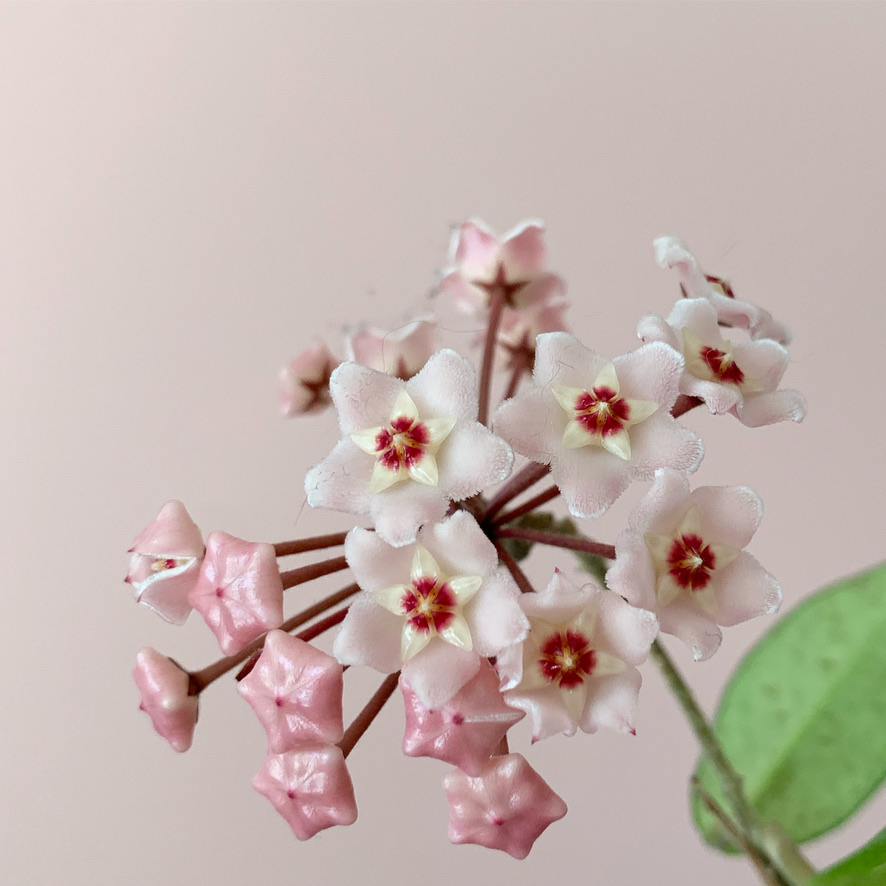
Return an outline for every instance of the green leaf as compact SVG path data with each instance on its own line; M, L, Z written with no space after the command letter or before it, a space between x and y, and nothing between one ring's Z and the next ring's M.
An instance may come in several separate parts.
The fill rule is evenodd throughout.
M743 779L746 796L764 820L778 821L796 843L806 841L832 830L848 818L886 778L886 563L844 580L809 597L773 627L744 658L726 688L713 726L728 756ZM696 796L692 804L696 825L709 843L728 852L734 850L729 838ZM703 787L728 811L714 766L704 758L695 772Z
M882 886L886 881L886 830L883 830L859 851L816 876L810 882L807 886Z

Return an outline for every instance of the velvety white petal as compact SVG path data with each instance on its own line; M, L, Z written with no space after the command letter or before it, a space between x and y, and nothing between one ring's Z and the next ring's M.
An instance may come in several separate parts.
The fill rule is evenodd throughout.
M451 349L444 349L431 356L421 371L406 384L406 389L414 401L422 418L437 418L453 416L462 422L476 421L478 410L478 393L476 373L472 364L465 358Z
M648 532L664 533L671 532L683 518L690 505L689 498L690 485L688 476L682 472L667 468L656 471L652 485L629 517L629 527L642 536Z
M682 353L682 343L676 330L663 318L652 313L643 317L639 322L637 332L638 338L645 343L656 341L664 342Z
M620 393L623 397L654 401L669 409L675 401L679 390L679 384L684 368L684 360L680 353L663 342L653 342L641 346L636 350L615 358L613 362L621 387Z
M592 733L603 727L624 733L634 733L634 716L637 699L642 680L640 673L632 667L619 673L596 678L591 678L586 709L580 725L583 731Z
M391 586L408 582L413 553L410 548L398 548L394 549L380 538L377 533L358 527L350 531L345 539L344 554L349 566L357 582L364 591L371 592Z
M666 321L676 330L689 329L706 344L713 345L719 341L724 331L718 326L718 317L716 309L708 298L678 299Z
M586 388L593 383L601 370L609 361L604 357L587 348L572 334L561 332L540 334L536 340L536 358L533 373L534 380L541 386L552 384Z
M776 579L762 567L756 559L746 552L741 552L736 559L721 572L715 572L714 591L717 601L716 621L722 626L731 626L762 614L771 614L777 611L782 601L782 592Z
M427 486L406 480L372 496L370 503L370 512L377 532L382 539L395 547L400 547L414 542L419 528L424 524L439 521L445 516L449 502L439 486Z
M500 437L493 434L485 427L475 421L456 426L446 439L436 457L439 476L439 487L451 500L460 501L506 479L511 473L514 457L511 447Z
M342 665L366 665L384 673L393 673L401 667L400 645L403 619L390 613L374 602L368 592L363 592L355 598L334 641L333 654Z
M404 381L353 362L346 362L338 366L330 378L330 392L338 414L339 424L344 435L371 427L388 425L393 405L399 393L404 389Z
M772 339L781 344L786 345L790 344L792 337L790 329L783 323L775 318L767 311L761 309L760 314L752 329L752 336L755 340L760 339Z
M551 470L552 478L559 488L571 514L578 517L593 518L602 515L629 485L631 476L631 463L622 460L600 448L586 447L581 449L562 450L559 457L552 464ZM654 417L646 421L654 421Z
M764 391L772 391L776 389L790 362L790 355L786 348L774 341L768 340L736 343L734 349L734 360L745 374L760 382Z
M722 639L722 632L714 621L687 601L681 598L657 613L661 631L677 637L689 646L696 661L707 660L718 649Z
M680 238L670 235L657 238L653 243L656 261L660 267L675 270L680 280L690 295L695 296L705 296L710 292L711 288L697 260Z
M623 531L616 540L616 561L608 570L606 576L607 586L618 595L625 597L632 606L645 610L657 611L656 576L654 566L642 534L629 529Z
M807 403L804 395L797 391L789 389L745 396L744 403L736 406L734 412L741 422L748 427L760 427L788 420L798 422L804 420L807 410Z
M596 598L597 611L598 615L595 636L601 640L604 647L628 665L635 666L641 664L647 659L650 647L658 632L658 623L654 612L636 608L623 600L619 595L610 591L601 591Z
M746 547L759 525L763 514L763 503L757 494L747 487L701 487L692 492L690 499L698 508L705 541L722 543L738 549Z
M544 589L534 594L521 595L520 604L528 618L543 620L553 626L565 625L573 621L582 611L586 610L599 591L591 582L580 587L567 578L559 569L555 569L554 575ZM593 624L587 627L587 633L593 633Z
M472 635L476 652L483 656L496 655L504 649L522 641L528 632L529 623L520 605L520 593L513 580L505 570L499 569L484 579L481 588L466 607L464 613Z
M696 377L687 371L683 375L680 384L680 393L703 400L711 413L718 415L727 413L743 400L742 392L735 385L703 380Z
M350 439L346 438L339 441L327 457L307 473L305 480L305 490L309 504L313 507L323 507L355 514L365 514L369 512L371 499L368 489L376 460L362 451Z
M522 681L524 665L524 649L529 640L521 644L510 646L500 652L496 658L495 668L501 679L501 690L514 688Z
M659 411L641 423L631 428L632 458L630 464L631 476L636 479L651 479L659 468L668 467L691 473L697 469L703 456L703 446L699 437L679 423L668 413Z
M438 708L448 701L478 672L482 659L478 654L457 648L439 638L435 639L403 667L403 678L408 682L423 705L430 709Z
M502 237L501 260L504 265L507 280L516 280L534 276L543 270L546 260L546 248L544 236L544 223L531 219L522 222Z
M532 721L532 738L533 742L561 733L571 737L578 730L578 723L572 719L561 696L560 690L553 686L528 692L509 691L504 694L505 701L508 705L524 711Z
M476 575L484 577L497 567L498 557L494 545L489 540L472 515L465 511L458 510L444 521L423 527L418 541L430 551L446 575Z
M719 320L726 325L749 330L756 326L760 319L760 309L754 305L726 295L711 288L710 301L715 306Z
M531 459L549 464L553 453L559 452L562 436L568 420L564 411L557 403L550 392L533 386L517 396L503 402L493 416L493 427L496 433L509 443L515 451Z

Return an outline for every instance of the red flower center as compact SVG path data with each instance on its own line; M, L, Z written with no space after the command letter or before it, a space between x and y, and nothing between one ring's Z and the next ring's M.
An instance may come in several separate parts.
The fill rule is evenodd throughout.
M615 391L607 386L598 386L589 391L582 392L576 399L574 407L576 420L588 433L606 436L621 431L630 417L630 407L627 401Z
M673 541L667 560L669 573L677 584L683 589L699 590L707 586L716 565L716 555L698 534L685 534Z
M542 674L549 682L554 683L560 688L570 689L581 685L586 677L591 675L596 665L596 656L586 637L578 631L567 631L553 634L541 644L538 665Z
M417 464L421 459L430 441L430 434L423 423L401 415L393 419L387 428L380 430L376 437L375 446L378 460L389 470L397 472L403 467L409 468Z
M744 373L734 361L730 355L718 349L708 346L703 346L700 351L700 357L719 381L740 385L744 380Z
M436 576L426 576L413 581L402 598L401 605L408 623L413 629L426 633L442 632L452 621L458 604L456 596L448 584L439 582Z

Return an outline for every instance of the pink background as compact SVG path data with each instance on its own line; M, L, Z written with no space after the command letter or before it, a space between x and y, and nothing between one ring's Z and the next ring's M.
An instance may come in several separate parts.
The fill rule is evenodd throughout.
M575 331L590 345L613 355L632 347L639 316L669 310L677 284L653 262L651 240L660 233L680 233L710 269L730 276L739 293L789 321L796 336L787 384L807 392L811 411L805 424L752 430L699 413L688 418L708 447L697 483L747 483L762 495L768 512L751 550L782 581L787 609L811 589L883 557L884 439L884 40L884 5L352 4L348 5L1 5L0 26L0 291L3 307L3 544L2 823L5 881L16 884L383 883L521 882L737 884L755 881L747 865L704 849L691 828L684 795L695 757L694 743L653 668L646 666L636 740L612 734L549 740L528 751L525 730L514 744L568 802L571 813L542 837L527 861L447 842L441 764L400 755L401 705L393 702L350 759L361 813L357 824L300 845L250 782L264 755L261 727L227 682L206 692L194 749L177 757L153 733L138 704L129 673L138 647L151 644L197 668L218 655L199 617L175 630L131 602L122 583L129 541L169 497L183 498L201 527L272 541L348 526L348 517L305 511L302 474L333 445L335 417L287 423L276 412L276 371L317 333L337 344L343 325L362 319L393 325L421 303L444 259L450 225L474 213L502 231L529 214L547 220L553 265L569 282ZM695 667L682 647L674 650L709 710L737 659L768 624L753 623L730 630L719 655ZM886 807L882 795L844 830L809 849L816 863L832 860L882 828ZM348 673L348 711L358 709L376 678ZM611 539L640 490L620 502L599 534Z

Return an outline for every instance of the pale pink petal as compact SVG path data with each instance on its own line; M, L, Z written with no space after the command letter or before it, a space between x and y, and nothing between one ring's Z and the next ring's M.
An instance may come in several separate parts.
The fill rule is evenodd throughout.
M636 532L640 534L653 531L658 532L668 531L678 524L688 507L687 497L690 491L689 476L679 471L664 468L656 471L653 484L629 517L629 526Z
M494 431L510 444L515 451L536 461L549 463L556 443L557 448L567 421L566 415L548 392L538 388L532 388L502 403L493 416Z
M173 661L150 647L144 647L137 655L133 676L141 696L140 708L150 716L155 729L170 745L176 752L184 752L191 746L198 713L198 696L189 694L189 675Z
M752 330L752 337L755 339L771 339L783 345L790 344L792 336L790 330L785 324L775 318L767 311L761 309L759 317Z
M421 417L435 417L454 416L461 422L476 422L478 411L478 393L476 372L470 361L451 349L444 349L434 353L419 373L406 384L406 389L416 405ZM384 416L382 421L364 425L365 428L387 423L390 414Z
M484 426L475 421L454 428L437 455L440 486L452 500L458 501L472 496L485 489L506 479L510 474L514 458L512 449L502 438L494 435Z
M637 335L644 344L657 341L666 343L678 351L682 352L682 341L676 330L663 318L657 315L651 314L642 317L638 325Z
M440 707L450 700L478 671L482 659L475 653L458 648L438 638L430 643L407 663L403 668L403 678L409 683L416 695L424 706L432 709Z
M506 703L528 715L532 726L532 741L536 742L557 734L574 736L580 726L567 709L561 696L561 691L555 688L545 688L536 690L522 691L509 690L504 693Z
M486 661L482 661L477 674L462 687L448 702L435 710L424 706L406 680L401 677L400 684L405 704L406 724L402 751L409 756L426 756L456 765L463 771L472 775L481 775L482 768L510 727L521 718L522 714L506 705L499 690L499 679L493 667Z
M400 379L353 362L347 362L342 364L333 372L330 382L330 390L337 412L342 434L347 434L387 424L391 416L391 411L398 395L404 388L405 383Z
M385 373L404 379L410 378L420 371L435 349L435 326L424 319L418 319L389 332L373 328L360 331L346 338L348 359Z
M807 401L801 392L789 389L783 389L774 392L749 395L744 398L744 403L736 406L733 411L742 423L749 427L760 427L787 420L799 422L805 418L807 411Z
M529 624L519 604L520 593L509 573L500 569L484 578L481 590L468 604L465 610L465 617L470 628L475 652L482 656L495 656L506 648L522 641L528 632Z
M581 727L584 732L592 733L603 727L624 733L634 733L634 716L638 694L642 680L640 673L632 667L619 673L593 678L590 682L588 704L581 722Z
M670 414L659 411L630 429L632 456L630 463L632 478L647 480L652 478L658 469L666 467L693 473L698 467L704 454L703 445L699 437L675 420Z
M447 520L423 527L418 542L427 548L447 576L469 576L474 575L485 577L494 571L498 565L498 557L495 547L480 527L475 518L465 511L455 511ZM400 567L392 565L391 574ZM405 573L409 572L408 566Z
M356 581L365 592L372 592L404 583L409 576L414 553L413 549L408 547L393 548L380 537L377 533L358 527L349 532L345 541L345 557Z
M340 741L343 735L342 702L342 667L335 659L308 643L275 629L268 634L261 654L252 670L237 686L239 692L253 708L267 734L269 751L281 753L312 742L333 743Z
M606 584L615 593L625 598L633 606L643 610L657 611L658 607L656 596L656 576L653 562L641 532L629 529L623 531L616 540L616 561L606 572Z
M536 361L533 373L534 380L541 386L552 384L564 386L585 387L593 382L609 360L587 348L571 334L562 332L553 332L538 336L536 343Z
M734 354L735 360L745 374L762 384L764 391L772 391L776 389L790 362L790 355L786 348L774 341L766 340L747 342L737 342L734 347Z
M427 486L406 480L371 496L370 511L377 533L386 541L397 548L414 542L419 528L424 524L442 520L448 510L449 498L440 486Z
M546 264L547 256L545 241L545 229L543 223L537 220L525 220L503 236L501 248L501 260L504 265L506 280L517 280L535 276L541 272Z
M444 273L437 286L437 292L441 295L448 295L458 309L464 313L473 315L482 314L488 304L488 294L481 288L470 283L465 277L460 270L455 269Z
M516 306L522 312L539 311L553 301L561 299L564 295L566 290L565 281L558 275L551 273L543 273L532 279L519 291L515 297ZM554 329L561 329L563 325L559 325Z
M747 487L700 487L693 491L690 497L691 502L698 506L705 532L711 541L739 549L746 547L759 526L763 513L763 503L757 494Z
M718 604L715 618L720 625L731 626L763 614L773 614L779 609L782 599L782 592L776 579L762 567L756 559L746 552L741 552L736 559L715 576L714 590Z
M190 604L200 612L207 624L215 633L222 651L227 655L235 653L269 629L279 626L283 620L283 588L273 546L269 544L248 542L221 532L212 532L207 540L205 556L197 582L189 595Z
M722 640L722 632L713 620L690 603L679 598L658 612L659 623L661 631L675 636L690 646L696 661L706 660L716 652Z
M624 355L617 357L612 361L621 387L620 393L624 397L658 402L668 411L675 401L679 390L679 385L685 364L682 356L673 348L663 342L652 342ZM641 423L637 428L646 423Z
M696 259L680 238L673 236L664 236L656 239L653 243L656 261L660 267L675 270L681 282L690 296L699 297L706 297L712 290Z
M549 825L566 814L567 806L518 753L489 759L480 776L470 776L456 769L443 779L450 809L449 838L452 843L473 843L504 851L518 859L525 858L540 835Z
M157 517L135 537L129 552L157 556L164 555L172 557L201 557L204 549L201 533L180 501L172 500L164 505Z
M369 513L372 499L368 490L375 461L361 450L348 437L339 441L327 457L308 472L305 478L305 490L308 502L313 507L322 507L360 515Z
M321 410L331 403L331 399L328 386L330 376L340 361L332 353L325 343L319 342L307 348L290 361L280 372L280 405L284 415L293 416Z
M154 558L148 558L143 555L133 555L128 579L135 589L137 602L147 606L168 622L178 625L184 624L192 608L188 598L199 576L200 558L191 559L184 568L162 572L150 571L140 583L131 577L143 571L146 561L149 565ZM136 564L136 557L142 562Z
M336 659L343 665L365 665L386 674L394 672L401 668L400 643L402 628L402 620L375 603L367 590L355 598L334 641L333 652Z
M288 823L298 840L307 840L322 830L337 825L350 825L356 820L357 811L352 784L342 752L337 746L319 744L280 754L269 753L262 768L253 780L253 787L267 798Z
M500 240L491 229L480 219L470 219L460 225L453 235L450 247L450 259L467 278L489 281L495 277L500 257Z
M590 605L597 592L596 587L590 583L580 587L568 579L562 571L557 568L551 580L544 589L534 594L528 594L520 597L520 604L527 617L540 619L553 624L565 624L575 618Z
M553 480L560 489L570 513L577 517L594 518L604 513L628 487L631 479L630 463L616 457L602 449L590 446L577 449L564 449L552 464L551 472ZM632 429L632 442L634 430L653 420L655 416Z
M597 609L597 623L595 629L595 639L599 639L606 650L614 654L628 665L635 666L642 664L648 657L650 647L658 632L658 623L654 612L638 608L626 602L616 593L609 591L599 591L594 598ZM592 685L597 686L596 681L592 679Z

